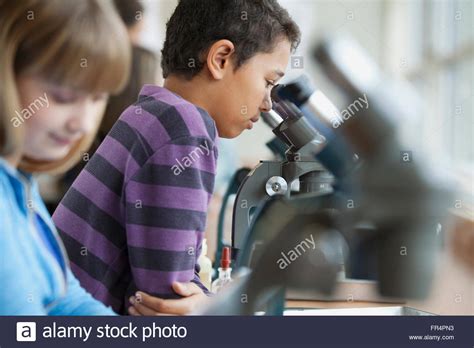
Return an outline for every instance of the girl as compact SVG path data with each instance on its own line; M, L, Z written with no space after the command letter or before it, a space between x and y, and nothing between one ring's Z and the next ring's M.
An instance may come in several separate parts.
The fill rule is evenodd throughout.
M117 93L127 80L130 57L129 41L124 27L110 2L99 0L78 1L70 0L30 0L14 1L0 0L0 257L0 315L112 315L113 311L91 297L79 284L73 275L62 243L39 195L33 173L57 173L65 171L81 158L80 154L87 149L96 130L105 107L108 93Z

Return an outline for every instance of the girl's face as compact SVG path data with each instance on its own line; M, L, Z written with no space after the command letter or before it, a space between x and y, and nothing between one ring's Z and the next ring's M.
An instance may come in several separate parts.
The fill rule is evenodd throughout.
M20 97L21 109L16 111L14 117L16 117L14 125L18 127L25 127L23 150L23 155L32 159L42 161L55 161L60 160L66 156L74 145L85 135L95 130L100 118L104 112L108 94L92 95L62 86L56 85L35 77L27 76L18 77L17 84Z

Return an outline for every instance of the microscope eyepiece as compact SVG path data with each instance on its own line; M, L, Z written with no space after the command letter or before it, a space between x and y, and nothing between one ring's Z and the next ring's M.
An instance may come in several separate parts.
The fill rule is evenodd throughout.
M273 88L271 96L272 96L272 99L278 102L282 100L288 100L295 104L298 107L306 103L307 101L315 91L306 75L302 75L291 83L283 85L278 85Z
M270 110L269 112L263 112L262 111L261 116L264 122L272 129L274 129L284 121L282 117L274 110Z

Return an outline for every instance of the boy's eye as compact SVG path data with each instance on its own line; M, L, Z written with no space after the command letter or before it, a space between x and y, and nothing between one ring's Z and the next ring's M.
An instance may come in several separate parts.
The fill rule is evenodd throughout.
M266 86L267 88L272 87L272 89L275 85L274 82L267 80L266 81Z

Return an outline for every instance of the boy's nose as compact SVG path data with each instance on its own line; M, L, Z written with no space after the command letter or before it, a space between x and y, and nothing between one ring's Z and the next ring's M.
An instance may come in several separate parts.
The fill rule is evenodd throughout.
M269 95L267 98L265 98L260 107L260 111L263 112L269 112L272 108L272 101Z

